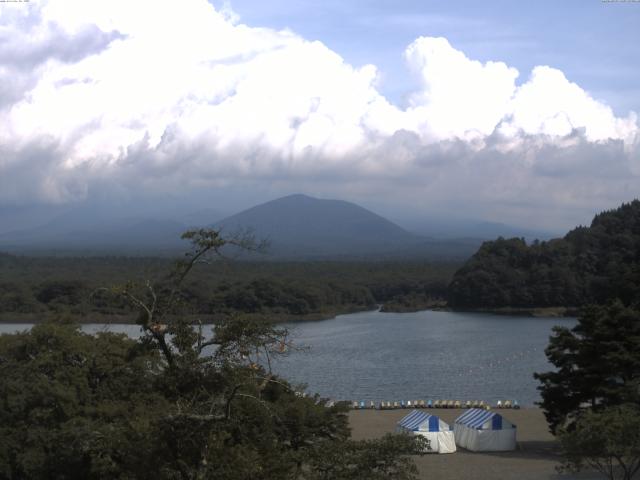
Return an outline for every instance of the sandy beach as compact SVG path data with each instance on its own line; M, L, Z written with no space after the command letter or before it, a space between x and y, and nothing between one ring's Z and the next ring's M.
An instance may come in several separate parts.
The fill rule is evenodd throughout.
M588 480L602 478L598 475L589 473L574 475L561 475L556 472L556 468L560 463L557 440L549 433L542 411L537 408L526 408L518 410L498 410L502 415L517 426L518 449L512 452L476 453L459 448L457 452L452 454L432 454L416 457L416 463L420 471L420 478L432 480L469 480L494 479L511 480L573 479ZM354 440L375 438L394 431L397 421L407 414L409 410L356 410L349 413ZM451 424L465 410L455 409L434 409L428 411L437 415L443 420Z

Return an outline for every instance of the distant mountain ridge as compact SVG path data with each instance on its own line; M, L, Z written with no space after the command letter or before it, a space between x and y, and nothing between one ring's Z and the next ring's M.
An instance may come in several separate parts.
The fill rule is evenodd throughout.
M532 241L536 239L543 240L547 240L558 237L560 233L553 233L549 231L526 228L506 224L500 222L480 221L472 219L460 219L431 217L427 217L416 223L416 220L410 221L407 226L410 231L432 238L441 239L449 239L472 238L484 240L492 240L499 237L510 238L524 238L528 241Z
M174 254L187 248L186 242L180 239L181 234L188 229L205 225L222 216L217 211L205 208L185 214L168 213L151 215L134 211L136 209L112 211L108 208L79 207L69 208L38 225L25 228L16 228L0 233L0 250L34 254L92 255L97 254L151 255L162 254Z
M9 251L26 251L32 253L107 253L142 254L156 252L160 250L173 250L186 247L180 236L187 228L184 224L170 220L142 219L112 219L81 225L71 222L67 223L59 218L42 226L0 234L0 248Z
M209 210L202 210L192 215L184 215L179 218L115 217L107 210L96 212L86 208L72 209L40 226L0 234L0 250L11 252L74 255L116 254L137 255L178 254L188 247L179 235L189 228L208 225L222 230L227 234L246 229L252 230L257 238L270 240L270 247L266 256L261 256L256 259L333 260L390 260L418 258L436 260L462 260L468 258L482 242L478 239L435 239L412 233L383 217L354 203L341 200L320 199L300 194L294 194L260 204L216 222L214 217L206 220Z

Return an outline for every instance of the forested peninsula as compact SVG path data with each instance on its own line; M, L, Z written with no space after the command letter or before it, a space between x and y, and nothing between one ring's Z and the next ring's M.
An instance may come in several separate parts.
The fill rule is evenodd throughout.
M413 311L444 303L449 282L460 264L418 261L410 262L291 262L215 261L208 265L202 265L184 284L181 291L184 313L195 320L214 321L237 314L252 315L263 320L278 322L293 320L315 320L333 317L338 314L374 309L379 306L387 311ZM158 289L168 280L164 277L174 261L166 258L122 257L28 257L0 254L0 321L36 323L62 317L84 323L133 323L137 313L121 300L112 298L109 291L113 287L132 281L143 284L150 280Z
M448 290L448 306L455 309L478 310L509 310L563 307L571 309L594 303L604 303L617 298L629 306L640 299L640 201L636 199L615 209L603 212L595 216L590 226L579 226L563 237L544 242L536 241L530 244L519 238L506 239L502 238L484 243L476 253L455 273Z

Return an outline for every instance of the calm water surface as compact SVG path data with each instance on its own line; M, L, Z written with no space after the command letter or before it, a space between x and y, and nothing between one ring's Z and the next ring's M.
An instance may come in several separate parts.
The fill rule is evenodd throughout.
M539 398L532 372L550 370L544 353L553 325L574 326L575 319L517 317L482 314L423 311L403 314L375 312L366 312L341 316L322 322L292 324L297 342L310 347L307 352L297 353L277 363L275 369L291 380L308 383L308 390L335 399L374 400L452 399L496 401L500 399L516 399L523 405L533 405Z
M316 322L296 322L287 324L297 344L309 348L276 361L273 369L295 383L306 382L308 392L335 399L370 400L456 399L482 400L494 403L500 399L516 399L523 405L531 405L539 399L533 372L550 370L544 352L552 327L556 325L573 326L575 319L514 317L482 314L423 311L403 314L375 312L364 312L339 316L331 320ZM137 337L141 331L136 325L83 325L84 332L93 333L105 329ZM29 325L1 324L0 332L6 333L27 329Z

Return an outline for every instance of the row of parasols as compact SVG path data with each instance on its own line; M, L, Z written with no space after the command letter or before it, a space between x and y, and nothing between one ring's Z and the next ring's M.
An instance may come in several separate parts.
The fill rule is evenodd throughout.
M384 410L422 408L454 408L458 409L469 408L476 408L489 410L492 406L488 403L476 400L472 401L468 400L463 402L459 400L416 400L410 401L382 401L378 403L371 401L353 401L351 404L352 409L375 409ZM518 409L521 407L516 400L498 400L494 408Z

